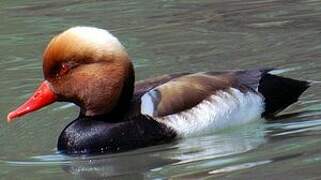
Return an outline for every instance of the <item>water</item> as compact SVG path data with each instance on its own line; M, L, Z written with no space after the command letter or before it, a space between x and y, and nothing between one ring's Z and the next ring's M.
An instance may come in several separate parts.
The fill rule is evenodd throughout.
M121 1L45 0L41 1L29 0L20 1L2 0L0 4L0 81L1 85L0 116L0 176L4 179L89 179L112 178L117 179L164 178L183 179L187 178L268 179L283 179L291 175L291 179L320 179L321 155L321 86L318 82L321 76L321 0L302 0L292 1L270 0L253 1L247 0L205 0L201 1L191 0L182 1L162 0ZM252 68L259 67L278 67L286 70L283 75L295 78L312 80L317 82L301 97L299 102L282 113L293 115L280 117L278 121L272 123L263 121L221 131L211 135L180 140L164 145L146 148L124 153L108 155L72 157L62 155L56 152L57 138L61 131L77 114L78 108L70 104L58 103L10 124L5 123L5 117L8 112L27 98L36 87L42 78L41 55L49 39L62 30L75 25L85 25L101 27L109 30L123 42L134 62L138 79L169 73L187 71L195 72L199 71Z

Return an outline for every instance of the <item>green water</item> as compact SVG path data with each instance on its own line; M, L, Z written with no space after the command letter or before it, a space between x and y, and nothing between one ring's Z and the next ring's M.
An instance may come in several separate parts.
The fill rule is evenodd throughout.
M262 120L256 123L225 130L211 135L180 140L169 144L147 148L119 154L84 157L74 157L64 156L56 152L57 139L62 129L77 116L78 108L70 104L58 103L9 124L5 122L6 114L27 98L36 87L42 78L41 60L42 52L50 38L69 27L77 25L95 26L108 29L121 40L127 49L134 63L138 79L169 73L187 71L192 72L214 70L239 69L263 67L277 67L289 70L282 75L296 78L317 81L321 80L321 0L298 0L294 1L268 0L257 1L241 0L188 0L182 1L164 0L118 1L114 0L104 1L62 0L54 1L44 0L40 1L30 0L13 1L9 0L1 0L0 5L0 116L0 179L130 179L153 178L194 179L198 178L237 179L286 179L321 179L321 85L317 82L300 98L299 102L288 109L283 114L298 112L295 116L284 116L274 123L269 123Z

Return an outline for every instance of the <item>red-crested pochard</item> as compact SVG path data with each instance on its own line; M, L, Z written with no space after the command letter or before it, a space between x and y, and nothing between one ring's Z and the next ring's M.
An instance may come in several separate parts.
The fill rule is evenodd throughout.
M309 83L305 81L299 81L270 74L270 69L261 69L217 72L183 73L172 74L135 82L133 66L127 53L118 39L105 30L93 27L73 27L54 37L49 43L43 55L43 71L45 79L29 100L15 110L8 114L7 118L9 122L18 117L41 108L56 101L65 101L74 103L80 107L80 113L78 118L70 123L62 132L58 141L58 150L65 153L83 153L116 152L139 148L167 142L180 137L211 132L216 129L240 124L260 119L262 117L269 117L274 115L296 101L301 94L309 87Z

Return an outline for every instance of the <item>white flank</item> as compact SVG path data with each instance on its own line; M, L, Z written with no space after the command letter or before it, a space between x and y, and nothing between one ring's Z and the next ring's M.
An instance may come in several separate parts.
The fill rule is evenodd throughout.
M186 136L206 134L207 133L212 132L218 129L229 127L246 123L256 120L260 119L261 114L264 110L263 99L261 96L254 92L243 93L238 90L234 88L231 88L227 91L219 91L209 98L203 101L196 106L188 110L178 113L159 118L156 118L156 120L167 125L172 128L177 132L179 136Z

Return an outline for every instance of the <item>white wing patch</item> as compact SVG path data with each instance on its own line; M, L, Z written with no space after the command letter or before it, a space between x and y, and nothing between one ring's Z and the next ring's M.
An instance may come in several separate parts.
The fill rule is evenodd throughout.
M152 97L149 93L144 94L141 98L141 113L145 115L153 116L153 115L155 111L154 107L155 107L153 102Z
M154 108L158 105L154 103L157 103L158 95L158 91L154 89L151 90L143 95L141 98L141 113L147 115L152 116L150 117L157 116L157 110Z
M214 95L198 104L198 105L188 110L178 113L166 116L160 118L156 118L156 120L167 125L176 131L178 135L183 136L199 135L209 133L214 131L218 129L229 127L246 123L256 120L260 119L261 114L264 110L264 106L263 99L260 95L254 92L249 92L243 93L238 90L234 88L230 88L228 91L224 90L216 92Z

